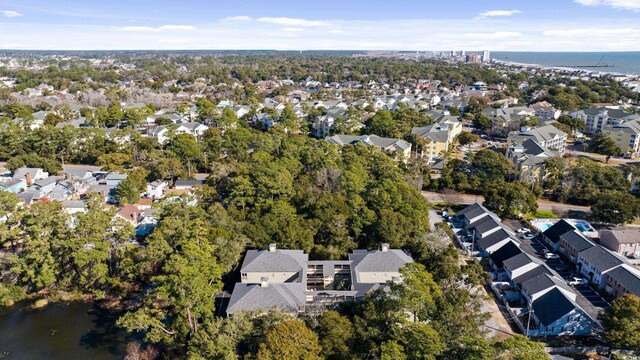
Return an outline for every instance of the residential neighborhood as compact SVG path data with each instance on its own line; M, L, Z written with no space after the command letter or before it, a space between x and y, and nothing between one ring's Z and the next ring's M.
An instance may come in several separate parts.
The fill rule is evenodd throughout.
M50 53L0 52L0 292L0 303L12 314L59 310L73 322L109 327L118 339L118 354L160 353L167 358L341 358L412 359L504 358L516 349L527 348L540 357L634 352L638 345L616 334L632 331L640 292L640 190L638 92L633 77L585 70L512 64L492 58L489 52L351 52L347 53L243 52L76 52ZM264 355L267 342L289 333L299 336L289 348L306 351L300 344L314 344L314 356ZM90 319L105 310L110 317L102 322ZM46 330L56 337L60 322ZM26 321L20 324L27 333L35 332ZM104 337L98 329L91 336Z

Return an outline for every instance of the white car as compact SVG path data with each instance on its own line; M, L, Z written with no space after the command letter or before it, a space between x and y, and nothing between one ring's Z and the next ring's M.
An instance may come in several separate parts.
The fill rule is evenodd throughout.
M535 238L537 236L533 233L528 233L524 235L524 239L525 238L529 240L531 240Z
M544 255L546 259L559 259L560 257L559 255L551 252L548 252Z
M572 277L571 279L567 281L567 284L572 286L581 285L587 285L588 281L586 279L578 277Z
M518 234L519 233L523 233L523 234L531 232L530 231L530 230L526 228L521 228L517 229Z

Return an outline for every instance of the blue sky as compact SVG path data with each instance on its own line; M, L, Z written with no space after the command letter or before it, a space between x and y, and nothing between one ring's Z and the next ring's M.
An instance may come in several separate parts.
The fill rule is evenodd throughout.
M640 0L451 0L447 1L417 0L380 1L376 0L296 0L184 0L180 1L152 0L66 0L62 1L26 0L0 0L0 48L25 49L258 49L303 50L307 49L366 50L388 49L407 50L452 50L577 51L640 50Z

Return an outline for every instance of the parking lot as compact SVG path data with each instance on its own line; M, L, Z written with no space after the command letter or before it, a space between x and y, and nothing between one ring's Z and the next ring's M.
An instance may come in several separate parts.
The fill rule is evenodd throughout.
M544 253L550 251L540 240L540 235L533 239L526 239L522 233L518 233L517 229L522 228L523 224L519 221L515 220L504 220L503 223L515 232L521 244L520 248L530 255L535 256L544 261L550 268L554 270L566 281L577 275L575 273L575 266L563 258L557 259L546 259ZM593 318L597 320L597 315L602 309L611 305L601 295L588 285L578 285L572 286L577 294L576 302Z

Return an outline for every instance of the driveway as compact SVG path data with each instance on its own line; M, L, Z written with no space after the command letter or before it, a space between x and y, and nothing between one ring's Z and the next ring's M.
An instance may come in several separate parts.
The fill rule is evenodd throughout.
M435 224L443 221L443 220L442 216L438 214L436 210L432 209L430 209L429 212L429 219L431 231L435 229Z

